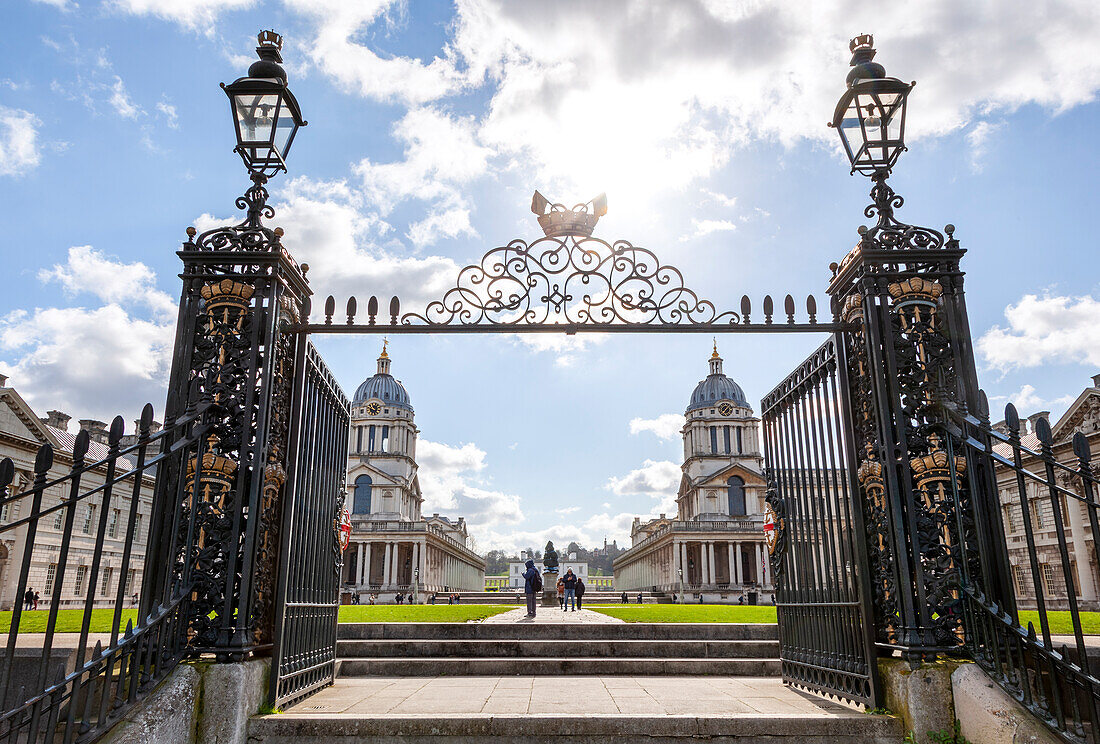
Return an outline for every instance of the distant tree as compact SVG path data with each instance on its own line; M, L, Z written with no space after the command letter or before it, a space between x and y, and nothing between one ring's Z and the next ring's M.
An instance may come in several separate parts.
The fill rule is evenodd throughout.
M489 575L499 575L507 572L508 564L510 560L506 553L502 550L490 550L486 555L486 573Z

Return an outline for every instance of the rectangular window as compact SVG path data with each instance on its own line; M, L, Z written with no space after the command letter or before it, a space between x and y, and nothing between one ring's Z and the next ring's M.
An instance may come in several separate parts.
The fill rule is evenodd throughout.
M11 515L11 503L9 502L3 505L0 509L0 522L9 522Z
M100 589L100 595L105 596L108 594L113 573L113 568L108 567L104 569Z
M57 565L56 563L50 563L47 569L44 590L43 592L46 596L52 594L54 582L56 577Z
M96 505L90 503L87 507L85 514L85 519L82 528L82 532L85 534L91 534L91 526L95 518L96 510Z
M742 455L743 451L742 428L737 427L736 432L737 453Z
M135 515L135 519L133 529L134 540L140 540L140 533L142 521L142 515L140 512Z
M1057 591L1055 580L1054 567L1048 563L1041 564L1041 572L1044 585L1044 588L1048 595L1055 595Z
M1033 509L1033 521L1035 529L1041 529L1045 528L1044 509L1045 505L1041 502L1037 502L1030 505Z
M381 435L381 452L387 452L389 448L389 425L383 425Z
M712 454L717 454L718 450L717 439L717 428L712 426L713 427L709 427L710 437L710 450Z
M1006 506L1004 510L1004 518L1008 534L1012 534L1017 532L1017 525L1013 508L1010 506Z
M136 569L132 568L128 570L124 592L126 594L130 594L133 590L135 582L136 574Z
M108 531L108 533L111 538L117 538L121 509L116 508L112 510Z
M356 434L357 438L356 443L356 452L362 452L362 441L363 427L356 427Z
M368 452L373 452L375 447L375 425L370 425L368 429Z
M79 595L83 593L84 583L87 574L88 566L82 565L77 567L74 589L74 594Z
M66 509L60 509L55 512L53 522L53 530L61 530L64 516ZM58 503L60 504L64 504L64 499Z
M723 427L724 429L724 451L727 455L731 453L731 436L730 427L727 425Z

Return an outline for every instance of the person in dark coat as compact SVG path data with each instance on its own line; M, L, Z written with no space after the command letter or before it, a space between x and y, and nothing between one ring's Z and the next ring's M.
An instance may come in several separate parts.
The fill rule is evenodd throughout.
M34 596L34 592L32 588L28 588L25 592L23 597L24 601L24 610L30 610L33 605Z
M583 596L586 590L585 584L581 578L577 577L575 590L576 600L576 606L578 610L582 609L582 602Z
M569 605L569 611L576 611L576 588L577 578L571 569L567 569L566 573L562 580L564 590L564 594L562 606L564 612Z
M628 596L625 590L624 590L621 595L621 603L624 604L628 604Z
M637 603L642 605L643 601L643 596L641 592L640 591L637 597Z
M524 589L527 607L527 617L535 617L536 613L536 586L540 581L540 577L533 560L527 560L525 564L526 569L523 575L525 584Z

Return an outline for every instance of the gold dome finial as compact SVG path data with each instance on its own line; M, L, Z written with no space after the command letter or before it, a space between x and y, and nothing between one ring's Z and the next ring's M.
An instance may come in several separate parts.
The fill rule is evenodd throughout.
M716 338L713 339L713 346L712 359L716 359L719 358L719 354L717 350Z
M384 337L383 349L381 353L380 358L389 359L387 350L388 342L388 337Z

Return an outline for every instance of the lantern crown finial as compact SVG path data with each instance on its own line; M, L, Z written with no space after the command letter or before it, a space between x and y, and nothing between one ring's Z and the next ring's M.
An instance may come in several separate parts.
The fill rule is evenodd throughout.
M282 61L281 50L283 42L283 37L273 30L262 30L257 34L258 45L256 49L256 55L260 58L249 67L248 76L252 78L269 79L276 79L282 81L285 86L287 82L287 73L281 65Z
M281 51L283 41L283 37L274 30L261 30L257 36L259 46L264 47L273 47Z
M850 51L854 53L859 49L873 49L874 42L873 35L869 34L861 34L851 39L849 45Z

